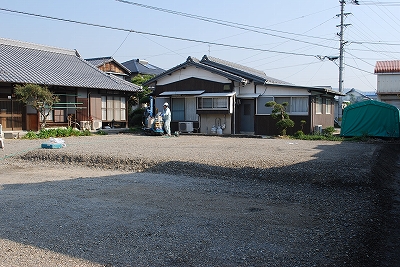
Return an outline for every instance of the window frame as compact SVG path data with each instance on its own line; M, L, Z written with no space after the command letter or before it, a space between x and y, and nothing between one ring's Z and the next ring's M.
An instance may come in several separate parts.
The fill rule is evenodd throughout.
M330 99L326 99L325 106L326 106L325 109L325 114L331 114L332 110L332 100Z
M261 99L265 98L266 99L267 99L265 103L269 102L270 101L274 101L278 103L282 103L282 100L277 102L277 99L281 98L285 98L290 100L287 110L287 114L292 115L308 115L309 113L309 96L260 96L257 98L256 105L257 105L256 110L256 115L271 115L272 109L273 108L262 108L268 110L271 112L263 113L259 112L260 110L258 105L260 105ZM307 110L305 111L292 111L293 103L293 99L300 99L300 98L304 99L306 105L305 109ZM283 102L287 102L288 101L283 101Z
M316 97L315 104L316 105L315 108L315 114L323 114L323 99L320 97Z
M197 101L196 102L197 106L197 110L229 110L229 100L230 96L216 96L214 97L197 97ZM206 103L208 104L205 108L204 105L204 100L206 100L210 103ZM223 100L224 104L223 102L221 106L221 100Z
M113 121L111 120L127 122L126 113L126 100L125 96L106 95L102 95L104 96L101 96L101 117L102 121Z

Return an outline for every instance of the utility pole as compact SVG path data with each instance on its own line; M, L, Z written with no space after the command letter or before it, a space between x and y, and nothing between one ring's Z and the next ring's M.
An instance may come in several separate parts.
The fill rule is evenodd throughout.
M338 33L338 34L340 38L340 42L339 67L339 93L343 93L343 74L344 66L343 68L344 62L344 46L346 43L344 40L344 28L350 25L351 24L344 24L344 17L350 14L351 13L344 13L344 7L347 1L343 0L339 0L341 7L341 13L336 16L340 17L340 25L337 25L337 27L340 27L340 33ZM342 96L339 96L338 120L339 124L341 124L342 114Z

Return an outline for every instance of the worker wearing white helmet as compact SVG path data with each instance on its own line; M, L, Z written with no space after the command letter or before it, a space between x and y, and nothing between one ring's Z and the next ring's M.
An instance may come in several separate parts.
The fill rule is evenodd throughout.
M170 124L171 120L171 112L169 108L169 105L166 101L163 106L163 111L162 115L164 124L164 129L166 133L167 136L171 136Z

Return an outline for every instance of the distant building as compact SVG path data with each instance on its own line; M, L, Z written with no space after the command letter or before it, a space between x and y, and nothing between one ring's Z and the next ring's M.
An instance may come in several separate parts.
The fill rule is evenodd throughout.
M123 66L127 68L131 72L130 76L131 78L139 74L147 75L151 75L155 76L160 74L164 72L165 70L149 63L148 61L139 59L133 59L122 63Z
M377 100L377 94L374 92L361 92L353 88L344 94L347 95L342 98L343 102L349 103L352 104L368 100Z
M112 74L126 80L130 81L131 71L124 66L113 58L111 57L97 57L99 58L94 58L84 59L104 72L109 73L107 74Z

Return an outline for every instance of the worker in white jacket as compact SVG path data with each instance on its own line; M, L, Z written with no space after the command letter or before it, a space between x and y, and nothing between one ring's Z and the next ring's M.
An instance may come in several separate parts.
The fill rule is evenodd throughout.
M164 124L164 129L166 133L167 136L171 136L170 124L171 120L171 112L169 108L169 105L166 101L163 106L163 111L162 115Z

